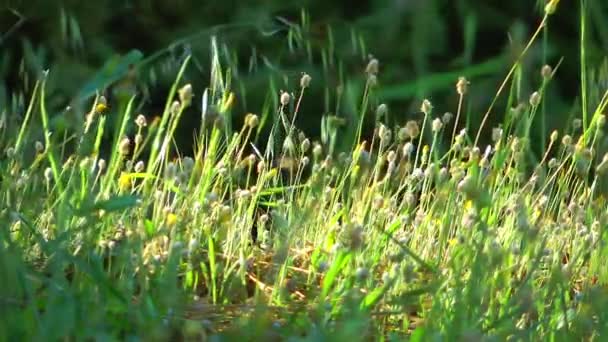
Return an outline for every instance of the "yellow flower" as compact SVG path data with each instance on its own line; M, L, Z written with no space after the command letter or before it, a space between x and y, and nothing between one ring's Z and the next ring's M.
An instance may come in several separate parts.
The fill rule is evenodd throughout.
M132 178L130 174L125 172L122 172L119 178L118 183L120 189L122 190L126 190L130 188L132 184L132 181L131 183Z
M173 226L177 223L178 219L178 217L177 215L173 213L169 213L166 217L166 223L169 227Z
M98 103L95 108L95 112L98 114L103 114L107 111L108 107L106 104L102 103Z

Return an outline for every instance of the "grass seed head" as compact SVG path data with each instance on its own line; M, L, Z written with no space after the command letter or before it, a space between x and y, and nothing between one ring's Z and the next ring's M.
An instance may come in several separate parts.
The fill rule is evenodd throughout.
M180 101L183 105L184 107L188 107L191 104L193 96L193 92L192 85L188 83L178 90L178 93Z
M304 89L309 87L312 79L310 75L306 73L303 73L300 79L300 87Z
M552 77L553 71L551 66L546 64L541 69L541 74L542 78L546 81L550 80Z
M536 91L532 93L529 99L529 102L532 107L536 107L540 104L541 98L540 92Z
M469 83L466 78L461 76L460 78L459 76L456 86L457 93L461 96L464 96L468 91L468 89Z
M147 126L147 121L146 117L142 114L140 114L136 117L135 122L136 126L140 127L138 128L142 128L146 126Z
M289 93L287 92L282 92L280 95L280 102L282 106L286 106L289 105L290 101L291 101L291 97Z
M378 59L374 58L371 58L368 63L365 70L366 73L371 76L373 75L377 75L379 71L379 63Z
M420 109L425 115L430 115L432 111L433 107L431 102L427 99L424 99L422 102Z

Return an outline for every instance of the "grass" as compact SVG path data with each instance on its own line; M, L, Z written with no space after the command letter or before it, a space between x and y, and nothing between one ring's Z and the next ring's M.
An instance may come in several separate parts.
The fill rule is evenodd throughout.
M402 127L389 127L389 107L378 102L381 74L372 59L361 75L351 76L360 83L345 83L343 97L356 99L350 120L339 115L340 100L336 100L336 114L323 117L321 141L313 141L296 127L296 118L306 114L301 102L316 79L306 74L290 92L280 93L271 82L269 98L260 115L248 114L242 127L233 131L233 75L223 64L213 39L210 88L195 89L182 78L192 59L186 57L167 97L163 114L151 121L135 113L138 97L133 97L116 113L115 126L105 120L115 105L96 95L80 129L71 135L53 135L43 75L31 95L30 105L18 129L1 124L0 144L5 154L0 163L0 275L0 340L109 339L258 339L349 340L392 339L598 340L608 335L608 300L606 183L608 155L601 155L608 91L604 88L594 109L588 102L589 83L581 85L583 122L562 133L553 132L546 142L533 141L529 131L535 117L545 115L542 93L559 74L556 67L544 67L538 92L523 100L516 94L521 59L542 28L541 24L499 89L492 107L503 91L509 91L504 124L492 129L492 142L480 147L482 131L467 131L469 84L466 79L454 80L459 100L456 117L438 114L429 100L420 101L423 120L410 120ZM203 114L192 156L182 156L173 143L182 115L201 100ZM364 121L375 116L375 134L363 141ZM102 137L110 131L114 139L105 158ZM592 72L581 51L581 74ZM261 144L262 127L271 131L266 147ZM532 153L532 146L544 143L540 159Z

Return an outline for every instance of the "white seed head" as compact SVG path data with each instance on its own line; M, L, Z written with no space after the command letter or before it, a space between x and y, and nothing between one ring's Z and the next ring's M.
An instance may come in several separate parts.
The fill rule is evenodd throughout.
M44 172L44 176L47 182L50 182L52 180L53 176L53 172L51 168L49 167L47 167Z
M433 120L432 125L432 131L435 133L439 132L442 128L443 127L443 123L441 119L437 118Z
M424 99L421 105L420 110L426 115L430 115L432 111L433 107L431 102L427 99Z
M193 97L192 88L191 84L186 84L180 89L178 91L179 98L181 103L185 106L189 106L191 103Z
M123 155L123 156L128 154L130 150L130 140L127 136L120 141L118 150L121 155Z
M379 71L379 63L378 59L374 58L372 58L368 63L365 72L370 75L377 75Z
M548 80L552 78L552 75L553 71L551 66L549 65L544 65L541 69L541 76L542 76L544 80Z
M143 172L145 166L144 162L140 160L135 164L134 171L138 173Z
M541 98L540 92L536 91L532 93L529 99L529 102L532 107L536 107L540 104Z
M44 144L40 141L36 141L35 144L35 149L37 153L42 153L44 150Z
M383 103L379 105L376 110L376 115L378 118L382 118L383 117L387 114L388 110L388 106L385 104Z
M462 96L466 94L468 90L468 87L469 83L465 77L459 77L456 85L456 89L458 94Z
M280 101L281 105L286 106L290 103L291 98L290 94L286 92L282 92L280 96Z
M140 128L147 126L147 121L146 117L142 114L140 114L136 117L135 122L135 124Z
M301 76L300 80L300 84L301 88L308 88L310 84L311 80L312 79L310 75L306 73L305 73Z
M311 144L309 139L307 138L305 138L301 143L301 149L302 153L306 153L310 148Z

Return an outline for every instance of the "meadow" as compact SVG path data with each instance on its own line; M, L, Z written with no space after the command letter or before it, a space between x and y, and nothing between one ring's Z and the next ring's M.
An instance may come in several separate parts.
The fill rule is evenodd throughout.
M261 106L240 114L236 108L239 75L231 65L229 48L214 36L210 39L209 78L203 88L193 85L184 75L200 61L186 52L181 58L159 115L141 112L141 93L107 97L98 89L84 88L62 112L50 111L47 81L53 70L40 74L28 96L23 117L15 121L9 107L0 110L0 340L335 340L466 340L599 340L608 335L608 204L608 143L605 126L608 103L608 63L588 66L586 57L585 14L581 13L579 95L565 128L544 133L549 115L546 93L560 74L560 59L553 64L524 65L528 52L542 42L542 35L561 1L550 0L543 9L539 23L494 87L481 89L491 102L480 114L467 104L476 85L474 77L464 74L451 79L455 108L437 108L430 94L417 100L417 114L398 119L402 111L384 102L382 60L369 55L364 41L353 35L351 46L361 61L357 73L340 72L335 87L318 83L324 76L303 71L285 76L283 84L269 80ZM320 118L318 136L310 136L297 125L307 118L309 101L325 101L333 110ZM198 116L191 148L182 149L176 142L192 114ZM293 46L311 56L318 53L301 38L300 26L291 27L288 36ZM330 47L317 56L327 68L337 64ZM521 88L523 78L537 81L529 94ZM121 76L106 75L107 81L116 82Z

